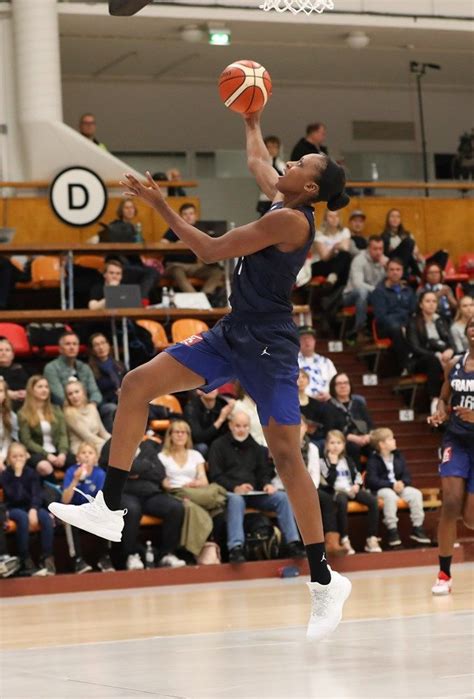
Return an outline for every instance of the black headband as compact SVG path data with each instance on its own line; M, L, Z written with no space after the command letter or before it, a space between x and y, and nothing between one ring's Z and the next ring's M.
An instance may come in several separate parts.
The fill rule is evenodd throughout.
M327 167L321 176L319 183L319 191L318 200L327 202L327 208L334 211L342 208L348 205L350 201L349 197L345 192L345 187L346 181L345 172L343 168L332 160L328 159Z

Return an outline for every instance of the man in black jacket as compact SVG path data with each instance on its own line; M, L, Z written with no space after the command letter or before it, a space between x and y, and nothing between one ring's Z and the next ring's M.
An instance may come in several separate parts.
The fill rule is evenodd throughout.
M166 476L165 468L158 457L160 446L153 440L145 440L139 446L122 497L122 506L127 509L122 537L121 550L128 570L144 569L144 565L138 552L138 537L142 513L162 519L160 544L159 545L159 561L157 565L167 567L182 567L186 563L174 554L179 545L184 515L184 506L182 501L178 500L167 493L163 486ZM110 447L110 440L101 451L99 465L105 468L108 462Z
M396 442L392 430L384 427L371 431L371 444L375 451L369 458L367 464L366 487L383 500L384 523L388 530L388 542L390 546L399 546L401 542L397 526L398 520L397 512L398 502L400 498L408 504L412 526L411 539L422 544L431 544L430 539L425 533L422 526L424 520L423 499L421 491L411 486L412 479L403 456L396 446Z
M320 122L316 122L306 126L306 136L300 139L293 149L290 158L291 161L299 161L304 155L311 154L328 154L328 148L322 144L326 137L326 126Z
M228 432L228 424L227 420L234 407L235 399L226 399L222 396L218 394L218 389L205 394L202 390L197 390L185 407L184 412L184 418L190 426L195 450L196 448L203 456L207 455L209 448L216 439Z
M273 470L264 450L250 435L250 419L246 413L239 412L232 415L229 425L231 432L219 438L212 444L209 455L210 479L225 487L228 492L227 513L227 542L229 553L229 563L239 563L245 561L243 545L245 540L244 525L245 508L249 506L264 511L276 511L279 525L287 542L290 556L299 557L303 555L303 549L290 504L286 492L277 490L271 483Z

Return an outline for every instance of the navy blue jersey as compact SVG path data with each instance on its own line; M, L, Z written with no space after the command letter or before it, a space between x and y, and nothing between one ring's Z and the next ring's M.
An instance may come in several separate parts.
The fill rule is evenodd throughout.
M306 217L308 221L310 234L304 246L292 252L283 252L273 245L239 259L233 275L232 292L229 301L234 312L247 314L260 313L292 313L291 293L296 281L297 276L304 263L313 242L315 233L314 212L312 207L308 206L297 207ZM282 208L283 202L272 205L270 211Z
M451 388L451 407L459 406L474 410L474 372L467 372L465 368L468 356L467 352L452 368L449 374L449 381ZM448 427L449 432L455 435L468 437L474 441L474 424L462 420L455 412L451 412Z

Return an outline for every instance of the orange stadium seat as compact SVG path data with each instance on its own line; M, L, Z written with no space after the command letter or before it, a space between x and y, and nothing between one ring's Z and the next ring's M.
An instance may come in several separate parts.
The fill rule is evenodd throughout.
M171 330L172 338L173 342L181 342L192 335L195 335L207 331L209 328L205 322L197 319L187 318L185 319L180 319L173 322Z
M103 273L105 264L103 257L96 255L81 255L76 257L75 258L75 264L84 267L91 268Z
M181 405L178 400L174 395L168 394L153 399L150 403L152 405L156 405L163 406L169 409L171 412L181 414L183 413ZM164 432L169 426L172 420L166 419L150 420L150 428L157 432Z
M61 264L59 256L40 256L33 260L31 267L31 273L33 286L38 288L52 288L59 287L60 283L60 266Z
M32 356L34 352L25 329L23 326L13 323L0 323L0 336L6 337L12 345L16 356L19 357L28 357Z
M152 341L154 348L158 351L162 350L169 346L169 342L167 337L166 332L162 324L156 321L151 320L147 319L142 319L137 321L138 325L146 330L150 333Z

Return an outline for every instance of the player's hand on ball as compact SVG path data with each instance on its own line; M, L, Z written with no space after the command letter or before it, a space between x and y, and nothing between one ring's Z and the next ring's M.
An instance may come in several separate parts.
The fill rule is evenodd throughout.
M124 181L120 181L120 183L129 189L122 194L127 197L138 197L151 206L164 199L162 191L155 181L153 180L149 171L147 171L146 174L147 183L146 184L138 180L133 174L129 173L124 174Z

